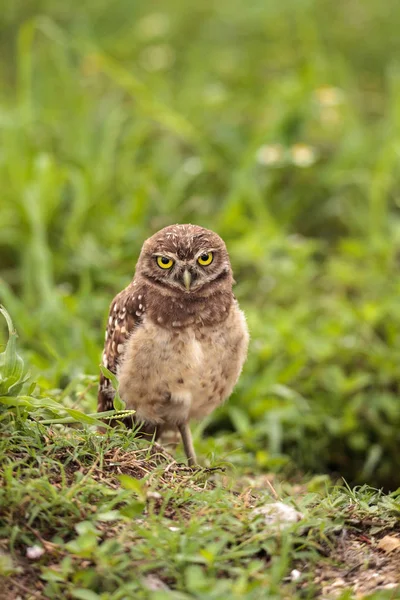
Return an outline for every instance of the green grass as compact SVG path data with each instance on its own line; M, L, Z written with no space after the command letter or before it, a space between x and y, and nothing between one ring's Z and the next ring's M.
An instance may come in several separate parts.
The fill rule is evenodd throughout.
M266 588L271 596L310 597L324 589L318 574L322 560L345 562L336 523L346 524L352 506L361 520L368 504L380 524L396 532L396 491L400 485L399 431L400 291L398 276L400 244L399 196L400 84L399 2L300 0L283 2L208 0L197 5L171 0L142 2L14 0L0 10L0 302L7 308L19 334L19 351L32 378L18 391L19 361L0 383L3 395L1 421L5 476L2 519L5 556L4 569L23 569L20 582L41 581L48 597L72 596L80 588L119 597L262 597ZM142 487L158 490L172 514L120 486L114 466L102 477L101 460L119 445L145 462L148 450L123 433L99 438L94 431L97 377L107 309L112 296L129 282L144 238L172 222L194 222L216 230L227 241L237 282L235 293L246 312L252 336L248 362L232 399L193 431L204 467L227 466L226 474L177 472L163 480L166 464L155 465ZM267 490L245 492L272 471L282 484L282 499L300 503L310 527L301 522L283 536L268 534L262 551L250 513L253 505L271 499ZM136 504L147 502L144 524L120 515L113 521L100 521L97 515L121 509L130 494ZM24 547L35 543L37 532L50 547L38 562L27 563ZM140 582L153 570L173 591L149 592ZM90 558L77 555L67 544L87 535L93 543ZM281 584L298 563L305 580ZM47 423L65 418L81 423L68 428ZM324 487L323 481L342 482L344 477L350 488ZM209 563L200 552L210 545L217 558ZM178 522L181 532L170 532L165 519ZM189 514L202 517L188 529ZM375 524L360 527L368 537ZM355 589L349 573L344 580Z
M372 577L379 564L380 582L388 589L371 594L371 598L395 598L393 587L398 580L397 557L384 554L377 545L387 534L397 536L400 511L399 494L386 495L365 486L358 489L332 486L327 478L315 478L296 485L268 479L260 475L244 476L230 466L226 472L217 462L214 468L194 471L176 463L155 448L151 452L147 443L137 443L129 433L115 431L105 436L86 429L50 429L36 421L30 413L21 411L18 417L3 414L1 446L3 481L1 490L0 569L6 598L66 598L114 600L132 598L177 599L264 598L313 598L342 578L343 599L351 597L344 591L356 583L359 590L367 593L375 590L376 582ZM278 500L302 512L300 521L283 525L266 524L253 510ZM26 557L32 549L41 553L35 559ZM300 576L294 580L294 568Z

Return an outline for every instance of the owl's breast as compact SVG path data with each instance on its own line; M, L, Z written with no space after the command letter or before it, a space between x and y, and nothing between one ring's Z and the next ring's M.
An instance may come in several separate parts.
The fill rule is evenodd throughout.
M220 324L209 327L190 327L178 330L171 330L163 328L148 319L132 335L127 343L118 373L120 395L126 403L128 408L135 408L138 419L155 423L175 424L191 418L201 418L208 414L230 395L239 376L247 353L248 333L244 316L235 303L230 311L227 319Z

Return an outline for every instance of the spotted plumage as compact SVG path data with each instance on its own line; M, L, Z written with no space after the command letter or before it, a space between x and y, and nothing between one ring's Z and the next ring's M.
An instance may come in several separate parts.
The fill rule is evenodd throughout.
M238 378L247 353L248 335L245 319L232 292L233 277L228 253L222 239L213 232L194 225L175 225L161 230L144 243L137 265L134 280L113 301L110 307L103 358L104 366L117 375L120 395L128 408L136 411L135 420L141 427L142 432L158 435L165 430L176 429L180 431L189 463L195 463L195 456L188 424L191 418L203 418L229 396ZM101 374L98 407L99 411L112 409L114 392L108 379Z
M109 316L105 336L105 343L102 358L102 364L113 373L116 374L119 362L124 352L125 345L134 327L140 324L142 315L145 311L145 307L142 301L142 295L135 293L135 286L132 282L128 287L118 294L113 301L110 307ZM114 393L110 381L101 373L100 378L99 401L99 410L104 411L113 409L113 401Z

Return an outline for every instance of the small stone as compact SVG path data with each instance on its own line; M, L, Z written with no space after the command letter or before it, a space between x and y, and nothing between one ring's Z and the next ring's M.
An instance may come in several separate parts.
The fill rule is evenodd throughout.
M145 588L146 588L151 591L165 590L169 590L170 589L158 576L153 574L148 574L150 575L145 576L142 581Z
M297 581L299 580L301 576L301 572L297 569L293 569L291 572L290 576L292 581Z
M157 499L157 500L162 498L161 494L155 491L148 491L146 495L147 499Z
M377 546L380 550L382 550L387 553L390 553L400 548L400 537L393 536L389 535L385 535L379 542Z
M331 585L331 588L341 588L345 586L346 584L346 583L343 578L338 577Z
M40 558L45 552L45 551L41 546L35 545L31 547L27 547L26 552L26 556L31 560L36 560Z
M395 589L399 587L399 584L394 582L390 582L392 583L388 583L381 586L383 590L384 589Z
M253 514L256 516L263 515L265 524L273 527L277 527L278 529L286 527L293 523L300 521L304 516L294 508L281 502L276 502L274 503L266 504L253 510Z

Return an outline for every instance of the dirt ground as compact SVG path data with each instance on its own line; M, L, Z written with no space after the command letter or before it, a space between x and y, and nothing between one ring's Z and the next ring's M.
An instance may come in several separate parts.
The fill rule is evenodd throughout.
M386 590L390 594L384 598L400 598L400 527L399 523L389 527L375 519L359 519L356 514L350 514L343 529L331 537L325 548L321 549L316 564L310 565L299 562L294 565L289 579L293 582L300 580L297 587L300 596L319 598L324 600L333 599L340 596L347 590L354 598L362 598L378 590ZM18 548L14 561L18 569L10 577L0 577L0 599L5 600L40 600L45 598L43 591L45 583L40 577L40 566L18 553ZM159 463L159 456L170 459L170 455L156 454L152 461L138 460L136 453L124 453L118 450L106 454L103 469L90 468L91 475L100 480L106 477L108 486L119 486L118 482L114 477L117 462L119 472L128 473L140 479L146 474L151 473ZM242 498L245 508L251 507L260 489L267 489L279 500L279 496L275 489L274 476L264 475L253 479L248 477L238 480L237 485L241 492L238 496ZM186 467L170 463L161 474L156 475L158 483L172 483L172 479L178 476L183 484L193 485L191 470ZM57 546L42 538L39 532L34 532L49 556L58 556ZM0 565L1 567L9 552L7 539L0 539ZM302 484L291 488L296 496L301 497L306 491ZM163 515L172 520L176 518L175 512L167 508ZM209 474L212 486L213 469L209 469ZM310 582L315 594L310 596ZM190 510L187 510L187 520L191 518ZM68 475L72 477L76 464ZM248 491L243 495L243 487Z
M351 590L356 598L361 598L377 590L393 590L392 598L400 598L400 533L386 532L376 537L345 529L338 537L337 545L330 554L327 560L318 564L315 579L315 583L320 590L320 598L334 598L339 595L345 590Z

